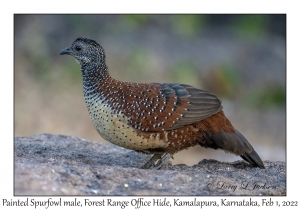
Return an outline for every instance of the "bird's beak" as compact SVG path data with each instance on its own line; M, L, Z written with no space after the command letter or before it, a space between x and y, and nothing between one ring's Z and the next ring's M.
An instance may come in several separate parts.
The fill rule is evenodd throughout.
M67 47L63 49L60 53L60 55L65 55L63 54L72 55L73 54L73 50L72 52L71 47Z

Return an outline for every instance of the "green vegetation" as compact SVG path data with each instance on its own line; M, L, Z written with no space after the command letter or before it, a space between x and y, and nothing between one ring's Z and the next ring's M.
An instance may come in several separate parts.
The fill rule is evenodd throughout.
M196 70L197 68L195 64L191 60L187 59L181 59L183 60L179 60L172 65L170 72L170 80L172 81L176 81L179 83L194 85L199 85L199 80L196 75Z
M272 84L263 89L259 90L253 90L246 98L245 102L248 107L256 107L265 109L266 108L276 108L285 107L286 105L286 88L283 86L276 84Z
M196 35L198 31L200 31L205 26L207 17L206 15L172 15L170 16L169 17L169 21L170 19L172 29L175 33L181 36L186 38L190 38Z
M236 31L238 31L243 36L246 38L249 37L253 37L262 35L266 33L267 25L267 24L269 20L269 16L267 15L262 15L256 14L258 15L238 15L238 16L233 23L233 25Z

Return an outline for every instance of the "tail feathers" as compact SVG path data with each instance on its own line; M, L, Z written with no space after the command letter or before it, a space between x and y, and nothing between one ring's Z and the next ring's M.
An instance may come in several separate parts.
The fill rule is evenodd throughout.
M265 168L263 163L259 156L248 141L247 140L240 132L236 130L232 133L228 133L222 130L220 133L214 134L213 133L211 140L213 141L206 141L204 145L200 144L201 146L210 147L216 149L222 149L228 152L233 153L240 156L246 161L257 167L264 169Z
M244 160L250 163L255 166L257 166L262 169L266 169L265 168L262 161L259 156L254 149L251 153L245 153L244 155L240 155Z

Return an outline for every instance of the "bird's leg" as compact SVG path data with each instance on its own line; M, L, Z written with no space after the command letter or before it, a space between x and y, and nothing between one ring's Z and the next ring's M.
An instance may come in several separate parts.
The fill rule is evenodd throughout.
M142 169L150 169L148 168L155 169L160 169L162 166L163 165L172 157L172 155L168 153L163 153L161 154L154 154L154 155L146 164L142 166ZM155 162L158 160L158 161L156 164Z
M161 159L161 158L163 154L164 153L160 154L154 154L150 160L140 168L144 169L149 169L157 160Z
M151 168L151 169L155 169L157 170L161 168L162 166L168 162L170 158L173 158L172 154L166 153L159 159L159 161L157 163L152 165Z

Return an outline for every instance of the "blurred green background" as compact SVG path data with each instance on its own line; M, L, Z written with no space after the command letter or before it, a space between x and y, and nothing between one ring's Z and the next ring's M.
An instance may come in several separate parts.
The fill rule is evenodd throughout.
M168 82L189 84L216 94L223 101L224 111L233 124L252 144L263 160L278 160L285 161L286 119L286 15L280 15L14 15L14 55L15 135L24 136L46 133L80 136L94 141L103 141L94 128L87 111L82 92L82 80L79 66L71 56L59 56L60 50L69 45L78 37L84 37L94 39L103 46L106 52L107 64L112 76L119 80L137 82ZM225 161L239 160L240 158L222 151L209 150L198 146L176 154L173 163L195 164L204 159L215 159Z

